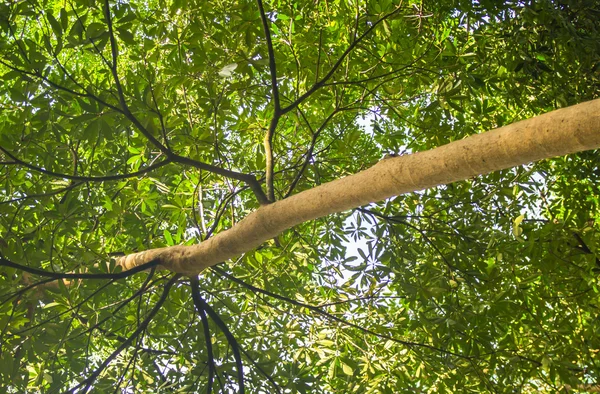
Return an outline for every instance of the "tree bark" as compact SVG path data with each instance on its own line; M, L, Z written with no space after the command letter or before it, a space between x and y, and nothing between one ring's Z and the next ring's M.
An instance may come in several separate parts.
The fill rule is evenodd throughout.
M190 246L176 246L150 250L121 257L116 262L126 270L158 258L162 266L168 270L193 276L209 267L252 250L285 230L303 222L407 193L467 179L476 176L544 159L600 147L600 98L595 100L558 110L473 136L427 151L382 160L370 168L356 174L321 185L268 205L262 206L232 227L199 244Z

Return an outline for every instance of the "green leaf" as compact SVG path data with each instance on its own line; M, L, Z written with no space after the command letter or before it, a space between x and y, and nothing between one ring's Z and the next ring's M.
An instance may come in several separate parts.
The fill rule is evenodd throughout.
M523 232L523 231L520 225L526 215L522 214L517 217L513 220L513 224L512 231L515 238L520 238L520 237Z
M354 375L354 371L350 366L345 363L341 361L340 362L341 366L344 373L349 376L353 376Z
M168 246L172 246L175 245L175 244L171 235L169 231L165 229L163 232L163 235L165 239L166 243Z
M63 31L62 25L56 20L52 13L47 11L46 13L46 17L52 28L57 37L62 37Z
M225 66L218 72L219 76L224 77L228 77L232 75L234 70L236 69L238 65L236 63L232 63Z
M125 28L117 28L117 31L119 35L119 38L124 42L129 45L134 45L136 44L134 36L130 31Z
M103 33L107 32L107 29L105 25L101 23L95 22L87 26L86 31L86 35L89 40L93 40L99 38Z

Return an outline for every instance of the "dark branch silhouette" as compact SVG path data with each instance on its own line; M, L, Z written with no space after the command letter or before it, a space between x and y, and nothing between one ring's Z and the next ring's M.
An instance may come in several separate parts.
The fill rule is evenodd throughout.
M233 352L237 368L239 391L240 394L245 394L245 385L243 367L240 351L240 347L237 341L225 323L220 317L201 297L198 291L194 297L194 303L199 310L204 310L222 332L225 336ZM192 292L194 287L192 284Z
M101 182L125 179L140 176L171 163L171 159L166 159L160 162L151 165L138 171L130 173L101 176L96 177L72 175L68 174L54 172L28 163L18 158L4 148L0 146L0 151L1 151L15 161L17 164L39 173L53 177L84 182Z
M210 329L208 320L206 316L206 310L200 295L198 279L194 278L190 280L192 296L193 301L202 322L208 359L208 371L207 394L212 393L214 378L216 369L211 339Z
M368 35L382 22L397 13L401 9L399 7L387 14L386 14L373 23L367 30L352 42L324 77L317 82L308 90L289 105L281 109L282 115L288 113L299 105L319 89L324 86L327 81L333 76L344 60L364 38Z
M275 57L268 19L265 12L262 0L257 0L261 16L261 19L267 43L269 64L271 79L272 91L274 107L274 112L268 129L264 139L266 166L266 181L267 197L271 203L275 201L274 188L273 184L274 168L273 139L278 123L282 114L280 103L276 69Z
M95 274L89 273L59 273L30 267L15 263L1 256L0 257L0 266L8 267L20 270L32 274L54 279L54 280L67 279L112 279L114 280L126 278L140 272L159 265L161 260L156 259L129 270L117 273L99 273Z
M172 287L180 277L180 275L176 273L165 285L163 292L155 305L142 322L138 326L136 330L114 351L108 356L92 374L73 388L67 391L67 393L72 393L76 392L81 393L86 393L97 378L111 362L113 360L124 350L131 345L136 338L147 328L149 324L156 315L166 300ZM83 386L81 391L77 390Z
M465 359L469 359L469 357L444 349L438 348L434 346L416 342L400 340L389 335L378 333L354 323L353 323L324 311L318 307L303 303L268 291L249 284L217 267L213 266L211 268L224 277L256 293L260 293L300 307L306 308L329 319L350 327L355 328L363 332L374 336L392 341L406 346L410 348L420 347L451 355Z

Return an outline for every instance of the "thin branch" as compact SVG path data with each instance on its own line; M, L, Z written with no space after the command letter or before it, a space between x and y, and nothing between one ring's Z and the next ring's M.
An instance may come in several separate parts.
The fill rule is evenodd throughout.
M221 275L234 282L256 293L260 293L272 297L299 307L306 308L316 313L329 319L350 327L355 328L363 332L374 336L392 341L406 346L410 348L418 347L425 348L442 353L451 355L465 359L469 359L469 357L444 349L438 348L434 346L422 343L400 340L389 335L375 332L369 329L343 319L324 311L317 307L294 300L254 286L230 274L215 266L210 267Z
M0 301L0 306L1 306L7 302L14 298L17 298L26 293L26 292L39 286L43 286L49 283L54 281L56 279L48 278L47 278L31 284L12 293L4 294L2 294L2 297L6 297L4 300Z
M251 357L249 353L245 350L245 349L241 348L240 349L245 356L264 377L266 378L276 391L276 392L280 394L281 393L281 389L279 385L275 381L272 376L267 373L256 361L255 359Z
M262 23L267 43L271 80L273 99L275 111L276 114L280 112L279 90L277 80L276 64L274 50L273 46L272 39L269 27L269 23L265 12L262 0L257 0L258 6L260 11Z
M572 234L576 239L578 243L579 244L575 246L576 249L581 251L585 254L595 254L589 247L585 242L583 239L577 232L573 231ZM599 257L595 257L596 265L600 267L600 259Z
M244 374L242 361L240 351L240 347L236 339L230 331L228 327L220 317L200 296L199 291L196 296L198 301L194 300L195 304L199 305L201 309L207 313L223 333L232 349L234 356L237 368L239 391L240 394L245 394Z
M174 153L165 146L148 131L131 112L126 102L123 89L118 74L118 46L114 34L109 4L109 0L104 0L104 5L103 7L105 20L106 20L111 48L112 62L110 68L116 88L121 108L123 113L147 139L151 141L158 149L169 157Z
M289 197L300 180L302 176L309 164L313 156L314 149L318 138L328 123L339 111L338 109L335 109L323 122L317 131L313 133L310 145L305 157L304 163L296 175L289 188L287 194L286 192L285 198ZM304 113L300 111L302 118L308 123L308 121L304 115Z
M266 165L266 182L267 196L270 202L275 202L273 179L274 166L273 147L273 137L282 113L280 105L279 92L277 78L275 55L268 21L264 8L262 0L257 0L261 16L262 23L267 43L271 81L274 109L274 113L268 130L265 136L264 141Z
M28 62L26 63L31 63L31 60L30 60L28 55L23 46L24 44L21 39L18 39L10 23L7 23L10 33L11 36L24 59ZM9 19L7 16L6 18L7 22ZM24 33L25 29L23 29L22 34Z
M18 68L0 59L0 63L13 71L32 77L36 77L47 83L56 90L60 90L77 97L84 97L94 101L123 115L148 139L164 153L169 158L162 163L166 164L166 161L175 162L188 165L220 175L243 181L248 184L258 200L259 204L264 205L269 202L259 183L253 175L232 171L216 166L178 155L171 151L160 143L140 122L131 112L124 101L124 94L120 96L122 109L105 101L93 94L87 92L83 93L73 90L52 81L47 77L42 75L41 72L33 72ZM105 16L111 32L112 30L112 22L109 11L106 7L109 0L105 0ZM118 179L123 179L112 177L98 177L90 179L96 181ZM114 47L115 55L118 56L116 42L114 39L114 34L111 34L111 49L114 41ZM110 68L114 78L116 71L116 64L113 58L113 62ZM74 179L74 177L69 177L62 174L52 174L67 179ZM115 82L122 88L117 74ZM129 175L133 176L141 174L140 171ZM65 73L71 79L75 82L69 74ZM26 165L26 163L18 162L22 165ZM33 168L29 168L37 171L37 167ZM80 87L82 86L76 83Z
M163 390L167 390L170 392L174 392L173 388L168 386L162 387L163 386L168 384L168 381L162 370L161 370L159 365L157 364L155 360L152 360L152 363L160 378L163 383L159 388Z
M204 197L202 184L203 180L202 171L200 171L197 184L192 195L192 219L200 235L201 240L206 239L207 230L206 223L206 218L205 214L203 200L204 202Z
M203 325L208 361L208 367L209 371L207 389L207 394L212 393L215 371L216 370L214 356L212 346L210 329L208 320L206 316L206 310L199 291L199 282L197 278L192 278L190 281L190 285L192 293L192 298Z
M356 302L360 301L375 300L385 300L402 299L406 299L406 296L388 296L373 294L375 295L370 295L343 300L327 303L322 304L318 305L319 308L323 308L332 306L337 305Z
M65 192L69 191L83 184L85 182L74 182L63 188L51 191L52 192L43 193L28 195L20 197L5 201L0 201L0 205L9 204L22 201L28 199L33 199L40 198L49 197Z
M126 340L126 338L111 332L101 327L105 322L114 317L120 310L128 305L133 299L140 297L159 281L164 279L160 278L150 282L155 273L155 267L153 267L144 282L135 293L124 300L120 301L119 305L111 311L110 316L107 316L98 321L93 325L89 327L85 330L74 336L69 338L69 340L73 340L88 333L93 333L94 330L97 330L107 337L113 337L122 342ZM90 321L83 316L77 315L78 320L84 324L86 324ZM153 350L152 352L159 354L171 354L171 352Z
M208 164L186 157L173 154L169 158L174 162L184 164L203 170L234 179L239 180L246 183L254 193L258 201L262 205L270 203L254 175L234 171Z
M66 392L69 393L73 393L77 391L79 393L86 393L90 388L90 387L97 378L106 368L110 363L113 360L125 349L130 346L133 341L147 328L149 324L156 315L166 300L171 288L181 276L180 274L175 274L165 286L160 298L144 320L140 324L134 332L114 351L110 354L90 376L71 389ZM83 390L79 391L77 390L83 386Z
M246 182L250 186L261 205L267 202L263 192L255 178L251 175L236 172L178 155L162 144L148 131L130 111L125 100L123 89L119 79L117 70L118 66L118 47L114 35L109 5L109 0L104 0L104 11L110 40L112 57L111 72L116 85L119 98L123 113L140 131L146 137L166 155L175 162L186 164L221 175Z
M369 34L382 22L397 13L401 9L398 6L396 9L380 18L376 21L362 34L350 44L326 75L322 79L315 83L312 87L293 102L287 106L281 109L281 113L284 114L294 109L319 89L333 76L344 60L357 45Z
M111 279L113 280L126 278L132 275L150 268L158 266L160 263L160 259L156 259L133 268L130 270L124 271L117 273L100 273L96 274L84 273L60 273L29 267L15 263L0 256L0 266L8 267L20 270L28 273L58 280L63 279Z
M280 387L270 374L267 373L249 353L249 352L242 348L240 350L244 355L252 364L258 371L261 374L269 381L277 393L281 393ZM267 301L265 301L267 305L276 309L278 308ZM217 297L216 295L209 291L210 294ZM232 308L227 308L230 309Z
M164 118L159 108L158 104L152 83L149 80L149 86L152 98L155 108L154 107L155 112L158 116L161 127L161 131L165 145L167 149L171 150L168 139Z
M123 111L118 107L109 103L94 95L88 92L84 93L78 92L56 83L51 80L37 71L35 72L25 70L14 66L0 59L0 63L8 68L13 71L15 71L27 76L31 77L35 77L45 82L49 85L56 90L63 91L70 94L74 96L87 98L95 101L104 106L124 115Z
M29 331L31 331L63 316L68 313L79 309L85 304L92 298L114 282L114 280L105 283L97 289L94 290L91 294L87 296L80 302L66 310L60 312L36 323L37 324L30 324L24 328L20 330L12 332L12 335L21 335Z
M167 155L167 159L163 163L167 161L189 165L193 167L205 170L215 174L220 175L242 181L248 184L258 200L259 204L264 205L269 203L269 202L259 183L253 175L236 172L179 155L163 147L166 150L160 149ZM132 113L108 103L93 94L78 92L65 87L54 82L40 74L31 72L17 68L5 62L0 59L0 63L13 71L16 71L22 74L38 78L49 84L54 89L63 91L77 97L84 97L92 100L123 115L145 136L153 139L158 142L143 126ZM62 174L47 172L47 174L68 179L74 179L74 177ZM103 180L124 179L117 176L110 176ZM91 180L98 181L106 177L96 177ZM137 173L132 173L127 176L131 176L140 175ZM29 168L33 170L39 170L38 167ZM21 162L19 164L26 166L27 163Z
M72 10L78 22L81 27L83 34L88 37L88 40L102 60L103 63L110 68L112 64L107 60L102 51L98 46L95 41L96 38L88 35L88 31L84 23L84 20L82 19L74 5L71 5Z
M432 70L424 70L414 65L426 57L425 56L433 46L435 41L431 41L423 53L419 56L411 61L411 62L391 71L357 80L349 80L329 82L323 84L323 87L327 86L348 85L359 85L380 79L385 77L384 83L390 82L404 75L399 73L408 69L415 70L409 75L413 75L415 71L427 71L434 74L436 73ZM360 48L370 53L369 49L364 48ZM382 60L378 58L377 59L380 63Z
M321 27L319 30L319 44L318 48L317 61L315 69L315 84L318 83L319 79L319 75L321 59L322 43L322 38L323 30Z
M0 146L0 150L20 165L34 171L53 177L85 182L101 182L125 179L143 175L156 169L165 166L173 161L169 158L151 165L143 169L131 173L110 175L94 177L73 175L59 173L42 168L23 161L15 156L4 148Z
M238 191L232 193L228 193L225 197L221 198L217 207L214 211L213 222L211 226L208 230L204 238L205 240L211 237L215 232L219 224L222 217L225 213L227 206L232 202L234 197L240 192Z
M280 116L275 112L271 121L270 126L265 136L264 141L265 154L266 174L266 183L267 197L270 203L275 201L274 188L274 168L273 145L273 138Z
M140 342L144 338L145 334L143 331L138 339L133 352L133 356L129 360L125 367L121 370L120 377L114 385L115 389L114 388L113 394L119 393L119 389L123 389L123 387L120 387L126 376L130 368L132 369L130 378L125 386L129 386L135 374L135 360L137 359L139 350Z

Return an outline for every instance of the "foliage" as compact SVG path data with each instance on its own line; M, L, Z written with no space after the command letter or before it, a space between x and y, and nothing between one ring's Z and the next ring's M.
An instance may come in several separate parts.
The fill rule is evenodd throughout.
M491 1L313 1L151 0L147 1L15 0L0 4L0 287L0 384L7 392L120 391L127 392L178 391L253 392L522 392L555 391L599 383L599 273L600 218L598 152L580 153L404 196L301 225L255 251L203 273L197 281L153 269L131 275L119 274L111 256L170 245L197 243L233 225L267 198L279 199L366 168L386 155L417 152L557 108L596 98L600 87L600 12L593 0ZM72 273L68 280L52 280L49 273Z

